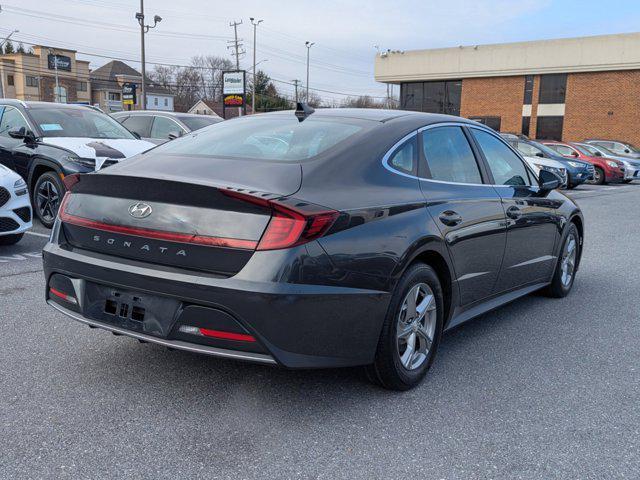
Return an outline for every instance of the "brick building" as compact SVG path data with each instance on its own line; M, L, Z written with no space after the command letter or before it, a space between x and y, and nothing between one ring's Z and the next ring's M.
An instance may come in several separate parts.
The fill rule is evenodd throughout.
M89 103L91 99L89 80L89 62L76 59L76 51L38 45L33 47L32 52L4 54L0 56L0 97L28 101L58 101L62 103ZM55 90L57 76L58 91Z
M617 138L640 144L640 33L566 39L400 52L384 52L375 59L375 80L400 85L400 105L403 109L453 114L478 120L502 132L523 133L532 138L579 140L590 137Z

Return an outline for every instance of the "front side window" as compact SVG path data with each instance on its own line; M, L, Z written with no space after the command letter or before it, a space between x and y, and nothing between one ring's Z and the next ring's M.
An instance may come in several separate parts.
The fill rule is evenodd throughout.
M245 116L218 124L215 128L203 129L158 147L162 152L170 154L214 156L263 160L301 161L312 158L352 137L369 126L373 127L373 122L368 122L344 119L327 119L310 117L301 123L294 115L278 115L270 117Z
M107 115L91 109L82 107L73 108L47 107L30 108L31 118L38 126L44 137L77 137L123 139L131 139L136 138L115 120Z
M170 134L175 134L173 135L179 136L182 130L181 127L172 120L165 117L159 116L154 117L153 125L151 131L151 138L158 139L168 139Z
M146 115L135 115L126 119L122 123L128 130L137 134L142 138L146 138L150 137L151 125L152 125L153 117Z
M416 138L415 136L403 144L403 145L396 149L389 159L388 164L393 168L405 173L412 174L416 174L416 159L417 145Z
M490 133L476 129L471 129L472 133L483 153L493 176L496 185L520 186L530 185L530 182L527 170L522 161L510 148L499 139Z
M475 157L467 139L461 128L456 126L444 126L425 130L422 134L423 151L427 164L429 176L435 180L458 183L479 184L483 183Z
M535 156L544 156L542 150L528 143L522 142L517 142L516 149L524 156L532 157Z
M575 156L575 151L570 147L564 145L556 144L549 144L548 146L560 154L564 156Z
M0 135L4 137L9 137L8 133L11 131L18 130L22 127L28 129L29 127L27 123L21 113L16 109L12 107L6 106L0 122Z

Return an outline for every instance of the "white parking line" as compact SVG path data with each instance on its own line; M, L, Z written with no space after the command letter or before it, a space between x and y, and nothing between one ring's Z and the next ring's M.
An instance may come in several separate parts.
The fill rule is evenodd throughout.
M26 231L25 234L30 235L46 238L49 238L50 235L36 232Z

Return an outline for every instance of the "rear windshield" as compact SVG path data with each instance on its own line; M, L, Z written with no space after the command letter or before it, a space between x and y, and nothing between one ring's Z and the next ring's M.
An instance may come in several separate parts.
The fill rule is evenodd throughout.
M44 137L81 137L115 139L136 139L129 131L108 115L89 108L72 108L38 107L29 110L30 115L37 124Z
M280 160L299 161L311 158L340 143L362 130L363 126L345 119L320 119L308 118L301 123L291 112L291 115L261 116L245 117L219 123L215 128L202 130L167 143L154 150L159 153L203 155L264 160Z
M178 119L182 122L192 131L194 131L216 123L220 123L221 119L216 117L209 117L205 116L199 117L195 117L179 116Z

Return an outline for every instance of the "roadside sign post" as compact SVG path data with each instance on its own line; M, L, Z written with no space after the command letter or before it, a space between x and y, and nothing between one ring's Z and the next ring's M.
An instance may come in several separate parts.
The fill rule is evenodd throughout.
M229 108L237 107L239 116L246 115L246 72L243 70L237 70L235 71L224 71L222 75L223 81L222 95L223 97L223 116L226 120L226 109Z

